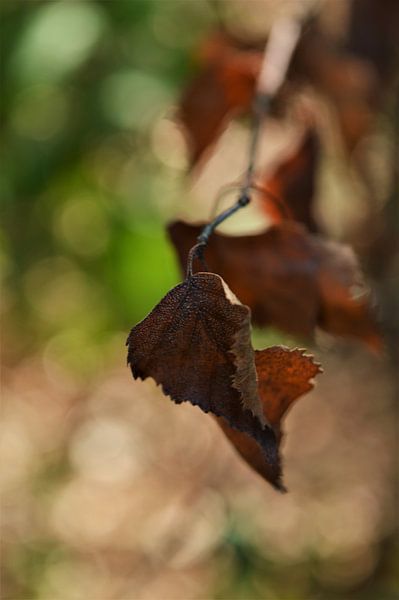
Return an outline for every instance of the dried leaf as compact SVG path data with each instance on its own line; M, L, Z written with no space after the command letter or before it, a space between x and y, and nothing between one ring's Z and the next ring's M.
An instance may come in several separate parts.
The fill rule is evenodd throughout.
M350 153L370 130L381 104L383 94L395 71L395 53L399 18L399 8L396 0L357 0L352 3L349 11L348 28L340 42L326 35L318 19L313 20L304 29L287 76L288 85L282 93L286 103L300 84L311 85L323 94L335 109L345 146ZM261 65L266 38L262 40L243 42L224 32L218 31L205 40L198 54L199 71L183 94L180 104L179 117L187 133L191 166L195 165L222 132L229 119L250 110Z
M319 161L320 145L319 138L314 128L308 128L305 133L298 147L278 165L275 172L260 179L260 188L265 188L265 193L261 195L266 213L276 222L283 220L288 214L295 220L305 224L310 232L316 232L318 228L314 219L313 206L315 191L315 182ZM270 194L282 202L285 212L281 208L276 202L271 201Z
M286 412L293 402L301 396L312 389L313 385L312 379L322 371L319 365L313 362L312 357L305 355L303 350L296 349L292 350L281 346L276 346L260 351L255 351L255 360L259 386L259 394L266 420L272 425L280 445L281 440L280 423ZM252 438L244 433L230 428L224 420L217 419L219 425L241 456L260 474L269 480L270 467L259 447Z
M253 410L252 390L248 399L245 393L242 374L245 365L249 378L256 378L253 351L237 340L248 338L250 315L249 309L238 302L218 275L203 273L198 273L170 291L148 316L131 331L128 340L128 360L134 377L144 379L150 375L176 403L189 401L203 410L224 418L230 425L250 435L259 443L278 473L279 469L274 435L270 428L264 428L263 415L258 402L258 411ZM243 363L237 368L237 359ZM239 348L240 352L239 358L235 353Z
M202 156L205 150L216 140L223 130L229 118L250 109L257 76L259 72L262 59L262 53L256 50L241 47L235 40L226 34L218 33L208 40L201 56L201 70L184 93L180 105L178 116L185 128L187 134L191 166L195 165Z
M176 403L187 401L216 416L229 438L234 430L246 435L258 449L258 459L265 465L263 474L276 488L282 489L279 451L279 422L288 405L301 393L310 389L309 378L314 373L305 368L294 370L292 364L293 355L288 349L271 349L254 353L250 341L250 310L238 301L219 276L212 273L197 273L170 291L144 320L133 328L128 338L128 360L134 377L144 379L151 376ZM297 382L282 387L280 367ZM273 421L272 426L268 424L268 411ZM285 364L284 355L288 358Z
M374 121L378 107L379 83L376 70L370 62L342 50L331 43L315 24L305 32L297 49L292 71L293 78L306 81L323 93L334 107L346 149L351 152L370 129Z
M276 432L284 415L294 400L312 389L313 385L311 381L321 370L319 365L314 363L312 357L306 355L304 349L290 349L280 346L274 346L260 351L255 351L255 362L259 385L259 391L265 419L273 426Z
M287 221L271 227L260 235L233 237L215 233L210 239L206 252L206 260L211 270L220 274L239 298L251 308L254 322L262 326L271 324L291 333L307 336L313 335L316 325L333 334L359 338L375 349L381 349L381 339L371 313L369 299L366 294L355 297L352 289L363 290L363 284L355 255L349 247L337 243L325 241L321 238L307 233L304 227L297 223ZM202 227L179 222L169 225L169 233L177 251L182 267L186 264L188 251L195 241Z

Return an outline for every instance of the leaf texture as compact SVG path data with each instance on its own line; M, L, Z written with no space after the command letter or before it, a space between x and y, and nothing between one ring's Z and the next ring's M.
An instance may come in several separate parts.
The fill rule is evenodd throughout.
M309 377L314 375L304 368L302 376L298 370L299 383L296 389L286 387L283 395L275 395L273 390L282 387L276 372L284 361L284 354L287 359L287 368L295 376L291 366L293 355L288 349L262 351L254 353L250 341L250 310L241 304L218 275L211 273L197 273L170 291L144 320L133 328L128 338L128 361L134 377L144 379L151 376L176 403L187 401L216 416L226 435L234 442L232 431L240 432L258 448L257 462L262 460L264 465L263 475L278 489L283 489L279 451L279 415L283 416L286 408L295 397L309 389ZM274 422L269 424L268 413L272 416ZM266 364L270 359L276 366Z
M322 371L319 365L313 361L313 357L305 355L304 350L295 349L291 350L281 346L274 346L260 351L255 351L255 358L259 389L259 394L265 418L272 426L276 436L278 447L281 442L281 421L294 401L313 388L313 378ZM232 429L223 419L218 419L218 424L238 452L255 471L268 480L270 476L270 466L258 446L251 437L242 432Z

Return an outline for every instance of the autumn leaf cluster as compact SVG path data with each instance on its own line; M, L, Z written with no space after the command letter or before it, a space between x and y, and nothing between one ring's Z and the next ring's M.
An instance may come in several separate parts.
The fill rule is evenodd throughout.
M177 221L168 225L168 233L175 248L185 280L167 294L146 318L132 329L128 339L128 361L135 379L152 377L176 404L187 401L212 415L241 456L262 476L279 490L284 490L280 452L283 417L294 401L313 387L313 379L322 369L303 349L290 349L280 346L254 351L251 344L251 322L261 327L273 326L302 338L312 339L319 328L335 336L353 337L378 352L383 344L355 252L350 247L329 239L321 229L314 211L315 185L321 154L320 135L314 120L307 119L297 147L277 165L271 174L258 169L252 183L272 224L260 234L228 236L215 232L201 246L196 246L206 223L188 223ZM235 39L231 34L218 31L205 40L197 56L199 70L182 95L178 116L187 138L191 178L202 167L229 121L251 113L256 95L256 84L263 61L263 44ZM384 76L378 63L364 63L348 53L344 55L328 45L316 27L310 26L305 29L298 43L284 84L272 102L271 111L281 119L287 105L304 82L326 95L335 107L337 119L348 158L358 142L368 131L378 105L378 86L382 85Z

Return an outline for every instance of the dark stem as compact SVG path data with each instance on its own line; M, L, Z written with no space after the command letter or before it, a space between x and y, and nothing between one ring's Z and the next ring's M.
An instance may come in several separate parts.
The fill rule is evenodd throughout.
M203 262L203 251L208 242L211 235L219 225L239 210L249 204L251 200L250 193L253 186L253 177L255 168L256 156L261 128L262 123L269 110L271 98L266 94L259 94L255 97L253 113L253 122L249 150L249 157L243 185L241 187L238 199L236 203L219 214L209 223L203 228L197 239L198 243L191 249L188 258L187 277L192 276L192 266L194 258L200 258Z
M276 95L283 82L300 34L300 26L295 20L282 18L272 27L264 53L262 64L258 77L253 107L253 120L249 151L248 164L237 202L232 206L218 215L208 224L204 227L197 239L198 243L192 249L189 254L187 271L188 276L192 276L192 262L197 257L203 257L203 251L216 227L240 209L250 203L251 199L250 194L253 187L253 180L257 152L262 122L269 111L272 98Z
M241 208L247 205L250 201L249 195L245 192L243 188L240 194L239 198L235 204L222 212L218 215L208 224L203 228L200 234L197 239L199 243L203 244L207 244L210 236L213 232L215 228Z
M252 134L250 143L248 167L247 168L244 185L241 191L241 195L249 196L249 194L251 187L255 168L256 156L262 123L270 108L271 98L268 94L262 94L260 93L255 97L253 111L253 119Z

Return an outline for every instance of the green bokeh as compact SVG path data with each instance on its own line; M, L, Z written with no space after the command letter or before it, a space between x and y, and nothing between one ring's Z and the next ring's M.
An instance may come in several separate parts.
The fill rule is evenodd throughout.
M3 100L1 105L3 145L1 155L0 191L1 195L3 272L5 287L6 327L13 341L8 351L12 359L42 348L53 339L70 331L80 330L81 336L92 344L106 343L115 331L126 331L150 309L179 278L173 254L164 232L164 225L180 201L179 195L184 175L166 166L152 153L151 136L155 123L170 109L190 68L189 46L209 28L212 17L207 3L168 1L27 1L2 3L1 27ZM46 294L55 301L69 292L62 289L69 276L71 282L69 302L59 302L59 311L47 309ZM79 307L72 309L74 294ZM184 30L180 36L175 35L184 23Z

